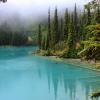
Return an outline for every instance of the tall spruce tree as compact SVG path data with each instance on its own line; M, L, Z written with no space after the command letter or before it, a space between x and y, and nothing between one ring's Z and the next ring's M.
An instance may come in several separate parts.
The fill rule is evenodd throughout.
M54 44L58 43L59 41L59 37L60 39L59 35L58 24L58 11L56 6L55 10L54 19L53 27L54 39Z
M69 48L72 49L73 49L74 45L73 41L74 42L73 40L74 36L74 26L73 13L70 15L70 30L69 31L67 43Z
M41 24L39 24L38 29L38 41L39 49L41 49L42 36L41 28Z
M100 23L100 4L98 4L97 7L96 14L96 18L95 18L97 23Z
M74 13L73 14L73 18L74 30L74 45L76 45L76 43L79 39L79 37L78 30L79 32L78 27L78 20L77 7L75 3Z
M60 40L63 41L64 41L64 29L63 18L61 18L60 21Z
M69 20L68 9L65 10L64 23L64 40L67 40L68 38L68 32L69 24Z
M90 25L91 23L91 7L89 2L86 6L85 4L85 8L87 12L87 25Z
M48 29L47 38L46 49L50 48L50 47L51 43L50 45L51 39L51 24L50 13L50 9L49 7L48 14Z
M47 34L46 41L46 50L50 48L50 45L49 34Z
M42 40L42 49L45 50L46 50L46 42L45 35Z
M81 40L85 40L86 35L85 28L87 24L87 14L85 10L85 7L84 10L82 14L81 20L82 24L81 27L82 25L82 30L81 28L82 31L81 36Z

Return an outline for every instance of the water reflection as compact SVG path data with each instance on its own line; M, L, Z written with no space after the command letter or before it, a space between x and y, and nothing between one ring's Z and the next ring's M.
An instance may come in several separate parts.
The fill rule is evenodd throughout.
M33 51L37 49L37 47L30 47L32 48L24 47L13 47L13 49L10 47L0 47L0 60L13 59L21 57L28 55L29 52L30 54L33 49Z
M52 90L54 89L54 91L55 100L59 100L60 99L60 95L58 94L62 94L64 98L63 100L91 100L90 96L90 92L91 94L92 92L100 90L99 88L100 84L100 75L97 73L89 70L76 67L74 67L71 65L66 65L62 63L60 63L56 64L55 62L51 61L52 62L44 61L41 64L40 69L38 73L39 73L41 72L41 76L43 74L46 74L48 82L48 87L49 93L53 92ZM44 68L42 70L41 66L45 66L46 73L44 72L42 72ZM60 88L64 89L64 91L59 91L61 90Z
M75 65L75 66L68 64L63 64L65 63L55 61L41 57L35 56L28 56L28 52L31 50L34 50L31 48L27 49L23 48L17 49L17 50L13 48L13 49L5 49L0 50L3 53L0 53L1 57L0 55L0 100L91 100L89 94L94 91L98 91L100 90L99 85L100 87L100 74L97 72L91 71L87 69L83 69L78 67ZM11 53L12 50L15 56L5 56L5 53L4 51L9 51L6 55L11 55L12 51Z

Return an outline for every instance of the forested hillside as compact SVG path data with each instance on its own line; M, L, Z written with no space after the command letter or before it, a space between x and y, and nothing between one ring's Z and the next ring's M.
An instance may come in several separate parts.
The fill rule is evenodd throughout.
M10 46L8 45L12 46L16 46L31 45L37 45L37 38L38 36L36 31L35 30L36 28L34 27L33 29L33 24L35 23L31 22L33 23L28 22L28 23L23 20L25 19L19 16L21 15L17 15L16 17L16 13L15 15L11 15L11 16L7 18L7 20L2 21L2 20L1 18L0 25L0 46Z
M39 48L39 53L43 55L50 56L56 56L68 58L79 58L79 57L87 59L100 59L100 2L97 0L92 0L92 1L85 5L84 6L84 10L82 11L79 10L77 6L77 4L76 3L73 11L69 11L66 7L65 13L63 18L63 15L59 16L57 7L56 9L55 7L54 17L52 19L50 9L48 11L48 23L46 28L45 29L45 30L42 29L43 25L43 23L40 23L39 26L38 38Z

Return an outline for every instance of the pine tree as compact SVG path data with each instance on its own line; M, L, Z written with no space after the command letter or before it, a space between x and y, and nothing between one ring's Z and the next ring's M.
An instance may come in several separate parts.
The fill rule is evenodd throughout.
M45 50L46 50L46 41L45 37L43 37L42 42L42 49Z
M51 43L50 45L51 39L51 25L50 12L50 8L48 11L48 29L47 38L46 49L50 48L50 47Z
M73 41L74 35L74 26L73 13L70 15L70 30L69 31L67 43L69 48L72 49L73 49L74 45Z
M46 50L50 48L50 39L49 34L47 34L46 43L45 42L46 46Z
M82 16L82 24L85 25L86 25L87 21L86 12L84 7L84 10Z
M86 35L84 28L85 28L86 24L86 16L84 11L82 15L82 13L79 14L78 19L78 40L80 41L77 41L78 43L82 40L84 40Z
M87 23L87 15L85 11L85 8L84 11L82 15L80 21L81 19L81 30L80 28L81 34L80 32L81 36L81 40L85 40L86 34L85 29L84 29ZM80 26L80 23L79 24Z
M98 3L96 14L96 22L99 23L100 23L100 5Z
M78 17L76 4L75 3L74 13L73 14L73 18L74 30L74 44L76 44L76 43L79 39L79 37L78 30L79 32L78 27Z
M69 25L68 27L69 21L68 9L67 8L65 12L64 23L64 40L67 40L68 36L68 31Z
M90 25L91 23L91 14L90 3L86 5L85 4L85 8L87 11L87 25Z
M54 39L54 45L59 42L59 37L60 39L59 35L58 24L58 12L56 7L54 17L54 21L53 25L54 23L53 27Z
M60 23L60 40L63 41L64 41L64 27L63 22L63 18L61 18Z
M76 49L76 44L75 40L76 36L75 38L75 33L73 32L75 32L74 19L74 13L72 13L70 17L70 28L68 36L67 45L68 49L66 53L66 57L71 58L76 57L77 54Z
M75 3L74 14L73 19L74 17L73 21L74 19L74 33L77 33L77 27L78 21L77 8Z
M41 28L41 24L39 24L38 29L38 41L39 49L41 49L42 36Z

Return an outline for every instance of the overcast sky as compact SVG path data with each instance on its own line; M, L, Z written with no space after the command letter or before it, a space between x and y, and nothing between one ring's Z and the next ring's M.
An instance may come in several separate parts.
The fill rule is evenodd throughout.
M12 14L10 13L15 13L15 12L24 16L31 15L33 15L35 19L35 17L41 18L39 17L42 15L48 14L47 13L47 11L50 6L51 10L55 8L55 6L57 6L59 10L60 11L61 11L66 8L67 8L71 9L74 5L75 3L79 6L77 7L82 7L83 5L89 1L91 0L7 0L7 3L3 3L5 4L1 3L0 6L0 14L3 14L5 16L9 16Z

